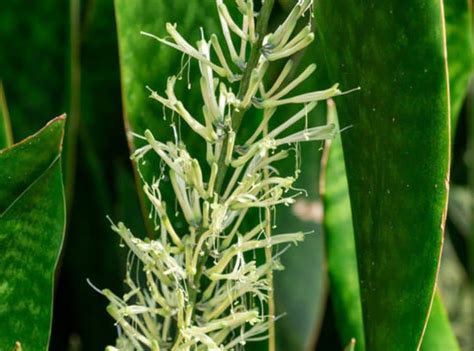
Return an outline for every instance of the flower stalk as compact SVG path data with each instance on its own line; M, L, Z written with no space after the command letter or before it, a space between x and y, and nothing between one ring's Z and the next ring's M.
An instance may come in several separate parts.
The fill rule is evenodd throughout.
M177 25L167 24L166 29L169 37L165 39L148 33L142 33L197 60L201 77L199 85L203 102L202 111L190 111L175 93L176 77L170 77L163 96L149 87L151 98L173 112L195 133L201 137L206 146L206 162L200 162L176 135L173 142L159 142L148 129L141 138L147 143L131 156L139 164L150 153L156 154L161 160L156 177L150 182L145 182L143 189L151 204L151 218L155 218L156 230L160 233L155 240L140 240L122 223L112 224L112 228L129 248L132 256L125 281L130 291L121 298L106 289L102 293L110 302L108 312L115 319L119 332L117 343L107 350L168 350L173 351L242 349L247 342L269 339L269 351L275 350L273 287L273 271L282 269L278 248L303 241L304 233L298 232L272 235L272 214L278 205L291 205L300 193L292 187L300 171L293 176L280 176L274 163L290 156L285 146L303 142L333 138L336 132L334 125L306 128L289 135L288 130L310 114L318 102L341 94L336 85L329 89L288 97L291 92L315 72L316 65L310 65L292 81L286 82L294 63L289 59L275 82L267 89L268 80L266 73L273 61L283 59L303 49L312 41L311 26L305 26L299 33L293 34L297 24L312 8L312 0L300 0L284 22L274 33L268 33L268 23L275 0L265 0L259 12L255 13L253 0L236 0L235 5L242 18L238 21L231 17L231 12L222 0L215 0L221 25L224 45L214 33L207 39L204 34L195 47L179 33ZM263 118L252 136L243 145L238 145L241 125L250 108L263 110ZM187 224L187 229L174 225L160 190L165 185L172 186L179 214ZM301 110L274 129L270 129L269 122L281 105L301 104ZM250 230L243 229L245 221L251 213L261 214L262 221ZM265 263L258 263L253 253L260 250L265 253ZM132 279L131 270L138 265L142 274ZM235 95L232 90L237 83L239 87ZM240 48L234 45L240 39Z

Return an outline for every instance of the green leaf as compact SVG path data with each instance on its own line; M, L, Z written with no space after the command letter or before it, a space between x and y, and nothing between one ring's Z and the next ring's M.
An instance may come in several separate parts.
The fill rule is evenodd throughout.
M343 344L348 343L352 338L356 339L355 350L361 351L365 350L365 345L359 284L356 253L352 221L351 208L342 148L341 138L337 137L336 139L327 143L326 155L323 159L323 174L322 188L324 203L324 228L327 238L328 269L331 288L331 294L334 304L336 322ZM453 351L460 350L438 293L435 298L421 349L426 351L447 350ZM330 105L329 122L337 123L334 106Z
M214 32L217 25L217 15L214 2L184 2L176 1L171 3L161 0L152 2L141 0L131 2L124 0L115 0L115 7L117 22L122 88L122 94L124 102L124 114L127 131L143 134L146 129L150 129L158 137L172 137L171 122L171 116L164 120L162 105L149 98L150 92L146 89L147 85L160 93L165 89L168 76L177 75L181 69L182 55L178 52L146 36L140 35L140 31L148 32L160 36L165 36L165 23L178 23L178 30L192 43L200 38L200 27L204 27L206 33ZM187 90L187 76L185 71L182 84L177 84L176 89L177 96L187 96L186 102L190 110L201 107L201 99L199 85L195 79L197 74L191 74L190 79L193 89ZM139 144L139 140L130 138L129 142L132 151Z
M8 108L2 82L0 80L0 150L8 147L12 145L13 141Z
M331 287L330 292L333 301L336 323L343 345L350 343L352 339L356 339L355 350L360 351L365 350L365 345L360 294L356 252L354 238L351 209L341 138L340 136L326 143L325 156L322 161L322 172L321 191L323 199L324 209L323 225L326 236L326 242L329 278ZM328 102L328 122L337 123L334 102Z
M460 111L468 89L469 79L473 72L474 66L472 27L472 2L469 0L444 0L447 41L449 72L451 103L451 116L452 136L455 133Z
M421 349L423 351L443 351L447 350L452 351L461 351L457 340L453 332L444 306L439 293L437 293L433 302L430 316L425 334L423 338L423 343Z
M62 243L65 226L65 208L60 159L61 148L65 118L59 116L37 133L10 148L0 151L0 228L0 312L0 350L11 350L18 340L25 350L47 350L50 331L54 274Z
M340 81L343 91L359 86L363 90L338 99L341 127L352 125L342 136L353 217L361 291L362 307L367 350L416 350L420 344L433 297L440 256L446 209L450 146L446 56L441 3L424 0L411 1L404 6L398 1L368 2L332 0L319 0L316 12L332 79Z

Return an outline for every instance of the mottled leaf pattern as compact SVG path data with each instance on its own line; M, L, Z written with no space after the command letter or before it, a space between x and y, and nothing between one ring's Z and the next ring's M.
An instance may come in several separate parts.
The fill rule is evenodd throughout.
M63 238L65 223L64 197L61 170L60 155L64 124L64 117L57 117L38 133L11 147L0 152L0 229L0 312L0 349L10 351L18 340L25 350L46 350L48 346L51 322L53 285L55 270Z

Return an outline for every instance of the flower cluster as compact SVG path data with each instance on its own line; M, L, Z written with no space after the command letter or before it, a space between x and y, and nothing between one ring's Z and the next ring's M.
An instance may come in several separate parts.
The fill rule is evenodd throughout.
M149 130L142 137L147 143L131 156L138 162L148 153L156 153L161 159L178 203L180 212L187 224L186 233L179 232L173 224L160 191L162 177L144 184L143 189L152 206L152 214L157 220L158 240L139 240L121 223L111 225L141 264L142 272L140 279L132 277L130 269L125 281L131 290L121 298L106 290L102 291L110 302L108 309L120 331L116 346L107 350L234 350L247 342L266 338L275 315L267 315L264 307L272 290L271 271L282 268L274 249L276 245L301 242L305 235L301 232L270 235L270 210L281 204L290 206L298 194L293 188L298 172L292 177L280 177L273 164L289 156L286 145L335 137L336 130L333 125L305 129L289 135L286 131L309 114L319 101L341 94L336 85L326 90L291 96L292 91L314 72L316 65L311 65L295 78L289 79L294 63L289 58L309 45L314 39L310 23L295 34L296 24L301 17L311 16L312 0L300 0L274 33L266 34L266 24L259 23L271 9L270 1L264 2L259 14L255 12L253 0L235 0L236 6L242 17L239 26L222 0L216 0L225 45L221 44L215 34L206 40L204 33L195 47L178 32L176 25L166 24L168 38L161 38L148 33L143 33L197 60L201 74L200 87L203 102L202 111L189 111L175 93L176 76L169 77L164 95L152 90L150 97L178 115L207 145L206 161L201 163L193 157L182 140L164 143L156 139ZM262 122L244 144L236 145L240 120L249 108L263 109ZM269 131L269 122L281 105L302 104L301 109L276 128ZM269 87L264 76L272 61L289 59L277 78ZM249 210L266 210L265 218L251 230L241 230ZM260 249L268 253L266 262L260 264L248 253ZM232 91L233 83L241 85L237 94ZM236 39L240 41L240 48L235 48Z

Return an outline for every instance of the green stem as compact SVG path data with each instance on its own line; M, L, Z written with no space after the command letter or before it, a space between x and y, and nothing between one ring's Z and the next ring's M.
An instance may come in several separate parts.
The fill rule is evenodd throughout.
M275 308L273 272L271 268L267 274L268 283L271 288L268 294L268 313L270 317L269 324L268 349L270 351L276 351L275 323L274 318L276 314ZM272 228L271 224L272 220L271 213L271 209L267 207L265 210L265 219L266 223L265 228L265 235L268 241L270 240L272 235ZM273 260L272 255L272 247L265 247L265 258L267 262L271 262ZM269 178L269 173L268 169L265 169L264 174L264 178L267 179ZM264 130L265 137L268 133L268 126L266 126ZM269 190L269 186L267 186L267 190Z
M260 17L257 24L257 41L252 47L249 60L246 66L239 89L238 96L241 100L249 88L252 71L257 67L260 56L264 37L267 33L269 19L273 9L274 4L274 0L265 0L260 11ZM218 163L218 167L219 171L217 176L215 189L217 193L220 193L227 173L228 167L225 163L225 156L227 152L229 134L227 130L224 140L222 152L221 152ZM231 118L232 120L232 130L237 134L240 128L244 116L248 108L246 109L238 109L234 110Z

